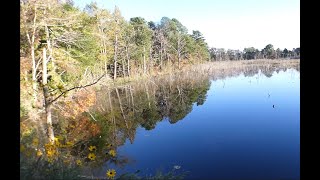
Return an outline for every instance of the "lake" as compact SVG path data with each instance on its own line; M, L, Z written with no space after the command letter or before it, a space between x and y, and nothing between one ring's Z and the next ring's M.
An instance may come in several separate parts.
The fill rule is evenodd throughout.
M67 123L65 119L55 126L56 129L65 129L67 135L63 135L62 131L55 134L77 142L70 151L73 159L80 159L84 162L81 171L86 174L91 174L95 177L105 177L107 169L115 169L118 177L122 174L131 173L141 177L148 177L160 172L164 174L168 172L179 175L185 173L185 179L217 179L222 180L249 179L300 179L300 67L285 68L271 67L256 67L233 71L224 71L217 73L192 72L149 78L137 83L131 83L116 87L110 87L104 86L96 92L96 100L94 105L79 118L71 118ZM88 159L90 146L96 146L94 162ZM110 155L110 149L114 149L117 155ZM88 125L82 130L75 129Z

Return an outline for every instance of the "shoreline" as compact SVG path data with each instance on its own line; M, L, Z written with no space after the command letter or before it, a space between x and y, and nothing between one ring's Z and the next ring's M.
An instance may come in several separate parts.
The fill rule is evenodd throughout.
M294 64L299 64L300 67L300 59L257 59L255 60L244 60L230 61L232 60L224 61L213 61L204 63L194 64L187 65L183 66L181 70L169 70L160 72L152 73L145 75L135 75L131 77L120 77L114 81L112 79L104 80L93 87L97 87L101 86L102 82L107 84L103 84L105 87L105 85L109 85L112 87L122 85L126 85L127 83L131 83L136 82L140 80L148 79L162 76L175 74L182 73L190 71L203 71L210 70L214 73L215 69L217 71L230 69L237 68L241 68L251 66L275 66L279 65L282 66L286 66Z

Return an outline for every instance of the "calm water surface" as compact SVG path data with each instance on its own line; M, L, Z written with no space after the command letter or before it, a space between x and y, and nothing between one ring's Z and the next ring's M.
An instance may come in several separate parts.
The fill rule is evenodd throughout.
M134 137L126 138L124 144L118 147L117 153L129 159L128 163L120 168L107 163L103 166L114 167L119 174L140 170L140 175L153 174L157 171L170 171L176 166L175 172L189 171L187 179L281 179L300 179L300 72L294 69L275 71L268 74L258 71L258 73L248 75L243 73L237 76L214 80L210 78L194 82L196 85L186 88L186 85L177 86L176 91L170 91L176 93L175 101L166 113L158 109L158 119L155 123L150 114L143 116L145 120L136 127ZM146 106L145 111L162 105L169 106L166 102L160 100L155 89L154 94L148 93L149 98L154 97L157 101ZM183 93L187 94L188 88L193 90L198 88L196 98L189 94L184 98ZM95 172L103 176L107 168L103 168ZM194 100L187 101L190 95ZM148 124L149 119L154 123ZM178 117L173 115L182 113ZM146 92L151 91L149 87Z

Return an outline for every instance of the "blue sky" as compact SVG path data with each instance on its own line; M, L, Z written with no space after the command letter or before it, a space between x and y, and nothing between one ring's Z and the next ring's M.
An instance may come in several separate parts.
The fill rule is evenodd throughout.
M190 33L194 30L199 30L204 36L210 47L230 49L237 49L242 50L246 47L254 47L260 49L264 48L269 43L273 44L275 48L285 49L286 48L290 49L300 47L300 0L95 0L99 7L113 11L116 4L119 8L124 18L128 20L132 17L140 16L149 21L159 22L163 16L178 19L182 24L186 26ZM74 5L82 9L93 0L74 0Z

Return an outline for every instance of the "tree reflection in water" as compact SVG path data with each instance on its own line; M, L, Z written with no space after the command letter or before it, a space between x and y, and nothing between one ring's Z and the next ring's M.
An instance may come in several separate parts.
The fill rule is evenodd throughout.
M55 144L51 146L44 140L40 137L45 137L42 132L40 123L34 122L33 123L21 121L20 170L21 179L63 179L74 178L78 179L92 177L97 169L113 164L120 168L133 161L124 155L117 152L117 148L123 145L127 139L133 144L138 126L150 131L156 127L157 123L166 119L172 124L176 123L181 120L192 111L193 105L201 106L205 103L207 91L210 89L211 80L222 79L231 76L239 75L242 73L246 76L252 76L260 71L267 77L271 77L274 71L285 70L288 68L294 68L300 72L299 64L291 67L280 67L275 65L255 66L253 65L231 69L212 70L201 68L191 70L179 73L158 77L154 77L137 82L115 87L103 87L98 91L93 92L84 90L79 92L77 97L60 103L56 105L56 109L53 114L54 126L56 137ZM94 177L97 178L107 178L105 177ZM114 171L108 170L109 173Z

